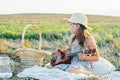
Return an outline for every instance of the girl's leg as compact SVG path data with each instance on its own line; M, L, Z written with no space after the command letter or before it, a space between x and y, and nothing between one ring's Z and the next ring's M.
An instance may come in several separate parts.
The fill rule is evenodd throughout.
M68 72L77 74L82 73L86 75L95 74L91 72L82 68L68 68L66 71Z

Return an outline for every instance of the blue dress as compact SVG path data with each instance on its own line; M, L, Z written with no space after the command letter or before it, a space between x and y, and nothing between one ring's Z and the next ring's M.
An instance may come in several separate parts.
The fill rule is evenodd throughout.
M78 57L78 55L75 55L73 59L71 60L71 64L59 64L53 67L55 68L59 68L65 71L67 68L83 68L87 70L93 70L93 67L92 62L89 62L84 60L80 60ZM72 44L71 49L72 47L71 52L76 52L80 50L81 48L81 46L77 44L73 43Z

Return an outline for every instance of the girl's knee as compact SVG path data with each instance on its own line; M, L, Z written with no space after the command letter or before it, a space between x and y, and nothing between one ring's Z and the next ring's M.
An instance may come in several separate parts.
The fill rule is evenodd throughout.
M83 69L84 68L69 68L65 71L72 73L79 74L79 73L86 74L87 75L92 74L92 73L88 71Z
M69 69L66 69L66 72L71 72L71 69L67 68Z
M69 68L65 71L72 73L76 73L76 72L75 68Z

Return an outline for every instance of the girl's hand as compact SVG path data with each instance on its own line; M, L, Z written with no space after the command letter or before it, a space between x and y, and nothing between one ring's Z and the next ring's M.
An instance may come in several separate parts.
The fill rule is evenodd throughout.
M53 52L58 53L59 51L60 49L61 51L61 48L58 48Z
M57 48L54 52L54 54L58 55L59 56L62 54L58 51L62 49L61 48Z
M81 60L85 60L86 56L85 54L81 53L79 54L78 55L79 59Z

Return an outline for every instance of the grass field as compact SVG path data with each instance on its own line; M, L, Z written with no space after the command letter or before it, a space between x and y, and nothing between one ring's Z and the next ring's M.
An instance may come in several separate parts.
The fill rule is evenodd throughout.
M0 53L3 54L11 54L15 51L14 50L21 47L21 35L24 28L27 24L32 24L30 23L37 25L42 33L43 42L42 43L42 49L48 50L50 51L54 51L57 47L66 48L68 43L69 35L70 37L69 26L68 28L69 24L67 23L65 23L61 20L65 17L69 17L71 15L69 14L63 14L65 15L57 14L40 14L42 15L36 14L23 14L19 15L15 14L17 15L0 15ZM119 69L120 67L120 60L119 56L120 52L120 17L101 16L96 16L98 15L92 16L88 15L89 20L89 24L88 25L92 28L91 32L89 29L89 32L93 35L95 39L99 50L100 56L101 56L107 59L111 62ZM38 40L38 34L32 27L28 29L25 35L25 46L28 47L36 48L36 47ZM46 59L49 61L50 59L51 58Z

